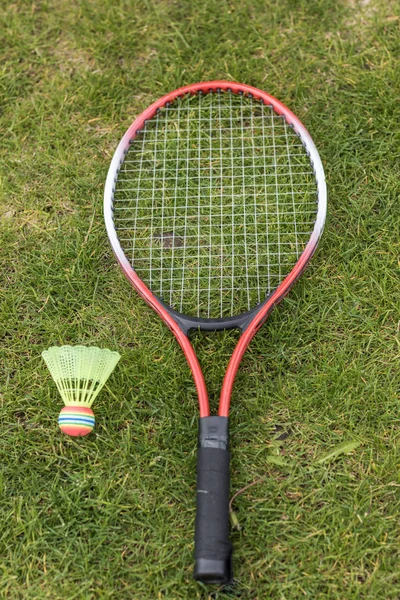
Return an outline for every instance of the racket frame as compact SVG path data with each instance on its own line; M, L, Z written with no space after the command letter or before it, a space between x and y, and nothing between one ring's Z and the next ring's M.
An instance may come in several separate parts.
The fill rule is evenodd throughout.
M242 334L229 362L222 386L218 415L228 417L231 397L235 377L243 355L252 339L275 306L280 302L303 272L315 251L325 223L327 204L327 194L323 166L317 150L309 133L299 119L281 102L267 93L249 85L217 80L198 83L182 87L165 95L152 104L138 116L123 136L115 152L110 165L106 181L104 195L104 217L109 240L123 273L146 303L156 312L175 336L183 351L192 372L197 392L201 418L210 416L208 395L204 378L199 362L188 337L190 329L209 331L233 328L240 328ZM251 310L233 317L214 319L206 319L188 316L175 311L154 294L140 278L126 257L120 243L114 226L113 211L113 199L118 173L131 142L143 128L147 120L151 119L159 109L179 98L190 94L207 93L221 91L248 95L272 107L275 113L282 116L299 137L309 157L314 171L317 184L318 205L314 227L308 243L293 269L277 288L262 302Z

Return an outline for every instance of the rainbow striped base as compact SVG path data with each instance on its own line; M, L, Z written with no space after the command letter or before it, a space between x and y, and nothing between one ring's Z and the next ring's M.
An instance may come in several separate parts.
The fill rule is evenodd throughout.
M58 424L62 432L71 436L84 436L88 434L93 430L95 423L95 419L93 411L89 407L79 406L66 406L61 411L58 420Z

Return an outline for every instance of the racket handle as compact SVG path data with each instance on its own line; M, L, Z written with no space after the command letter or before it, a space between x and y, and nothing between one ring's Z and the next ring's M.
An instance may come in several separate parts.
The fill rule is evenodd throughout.
M213 416L200 418L199 427L199 440L197 464L197 504L195 530L195 563L194 578L205 583L211 583L224 584L232 581L232 548L229 538L229 469L230 463L228 417Z

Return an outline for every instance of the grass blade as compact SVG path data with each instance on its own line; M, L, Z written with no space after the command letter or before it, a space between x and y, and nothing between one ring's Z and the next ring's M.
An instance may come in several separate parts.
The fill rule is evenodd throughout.
M361 443L360 441L352 440L348 440L343 442L332 449L332 450L318 458L315 462L316 464L320 464L335 458L341 454L347 454L357 448Z

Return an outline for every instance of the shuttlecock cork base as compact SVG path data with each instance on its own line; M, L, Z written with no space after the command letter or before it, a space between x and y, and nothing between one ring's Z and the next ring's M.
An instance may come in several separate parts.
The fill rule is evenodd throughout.
M64 402L65 406L60 413L58 421L61 430L65 433L72 436L84 436L92 431L95 423L95 418L91 406L94 400L104 385L120 358L119 353L95 347L68 346L52 347L42 352L42 356L54 380Z
M92 408L83 406L65 406L60 412L58 420L58 424L62 432L72 436L84 436L88 434L93 430L95 423L95 417Z

